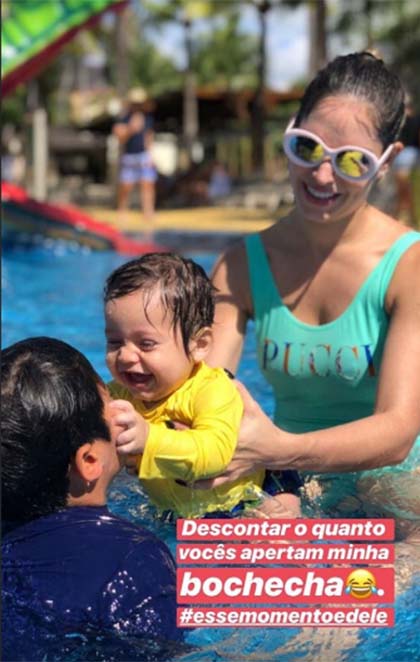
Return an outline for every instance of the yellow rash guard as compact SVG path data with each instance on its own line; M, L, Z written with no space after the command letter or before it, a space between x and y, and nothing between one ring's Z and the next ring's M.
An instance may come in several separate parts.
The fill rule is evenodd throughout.
M135 400L127 389L114 381L109 384L110 395L115 399L129 400L151 426L139 469L139 477L150 498L160 511L171 510L183 517L198 517L209 512L231 509L240 502L257 498L261 495L261 486L264 479L264 469L234 482L209 490L196 489L178 482L191 483L197 480L218 475L227 467L234 453L243 408L241 399L233 383L221 368L211 368L203 363L196 365L189 379L164 401L152 407L146 407L142 401ZM164 423L169 420L184 423L190 429L180 430L169 430Z

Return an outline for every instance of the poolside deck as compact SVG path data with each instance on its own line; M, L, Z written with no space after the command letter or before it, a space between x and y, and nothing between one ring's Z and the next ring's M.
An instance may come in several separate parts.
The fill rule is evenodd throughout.
M152 232L154 242L171 250L180 252L201 250L218 252L224 249L243 235L265 229L274 223L277 215L262 209L249 209L242 207L202 207L175 209L159 209L156 213L153 229L145 224L141 210L132 210L121 213L116 210L90 206L83 209L96 220L108 223L128 236L144 241Z
M156 214L155 225L155 233L175 233L189 235L197 233L206 233L215 235L236 236L259 231L267 227L287 213L289 207L284 203L281 208L273 212L265 208L251 208L244 205L234 207L222 206L200 207L176 209L159 209ZM127 234L135 234L147 232L141 213L138 209L128 211L122 214L114 209L93 206L85 207L86 212L99 220L110 224ZM395 184L392 174L388 173L387 177L377 186L372 190L370 202L387 213L393 214L395 190ZM413 175L413 188L416 200L417 220L417 229L420 229L420 167ZM260 197L264 202L264 191L260 192Z
M205 233L245 234L251 232L256 232L269 226L276 220L274 215L262 209L248 209L241 207L224 207L199 207L167 210L169 209L157 210L155 219L154 228L156 232ZM84 207L85 211L96 219L109 224L128 234L135 234L146 232L149 228L145 225L141 211L133 210L122 212L112 209L107 209L99 207Z

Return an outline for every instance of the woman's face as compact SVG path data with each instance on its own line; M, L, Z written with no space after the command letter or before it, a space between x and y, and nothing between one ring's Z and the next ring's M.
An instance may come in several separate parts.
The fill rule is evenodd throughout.
M361 182L349 182L340 177L334 170L328 157L321 164L310 167L304 167L289 161L289 173L295 197L295 205L298 213L306 220L324 224L351 217L365 202L371 187L373 180ZM369 105L351 96L343 95L328 97L322 100L302 122L299 127L319 136L328 147L335 148L345 145L352 145L368 149L379 158L383 152L383 146L378 138L372 118L372 111Z

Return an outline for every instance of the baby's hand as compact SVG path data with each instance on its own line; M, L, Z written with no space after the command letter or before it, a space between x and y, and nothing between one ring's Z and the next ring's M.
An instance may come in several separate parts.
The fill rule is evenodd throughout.
M135 409L130 402L123 400L114 400L110 405L112 410L114 410L113 421L116 425L123 427L123 431L119 433L116 439L117 451L124 454L138 454L144 451L145 444L149 431L149 425Z

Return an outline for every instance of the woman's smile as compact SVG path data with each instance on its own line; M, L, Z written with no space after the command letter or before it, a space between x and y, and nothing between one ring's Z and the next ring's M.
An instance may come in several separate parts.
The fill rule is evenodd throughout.
M313 203L323 207L328 206L328 207L340 197L340 194L332 191L313 187L308 184L304 182L303 187L307 196Z

